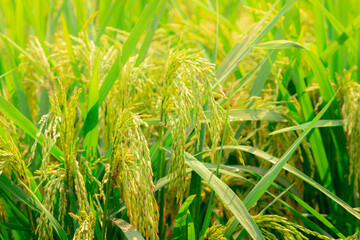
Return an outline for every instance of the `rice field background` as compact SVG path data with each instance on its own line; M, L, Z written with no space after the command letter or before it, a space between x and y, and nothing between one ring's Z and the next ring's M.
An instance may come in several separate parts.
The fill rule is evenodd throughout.
M101 1L67 0L0 0L0 239L162 239L216 240L236 239L360 239L360 2L356 0L256 0L105 0Z

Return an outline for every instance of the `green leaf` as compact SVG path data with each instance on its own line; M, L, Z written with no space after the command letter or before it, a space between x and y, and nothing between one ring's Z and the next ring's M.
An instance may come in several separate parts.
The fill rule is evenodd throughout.
M99 100L97 105L100 106L105 99L108 93L112 87L118 77L121 70L120 65L124 65L133 52L139 40L149 23L151 19L153 19L158 2L157 0L152 0L151 2L142 14L140 18L132 30L129 36L124 44L122 48L122 54L117 57L99 90ZM77 137L80 138L85 135L95 127L91 120L89 120L90 116L87 114L84 124L79 132ZM90 111L98 111L94 106Z
M154 14L157 12L156 9L160 1L156 0L152 0L142 14L140 18L135 25L125 43L124 44L122 49L121 64L124 65L132 54L135 49L137 44L141 37L143 33L153 18Z
M74 75L76 78L80 78L80 72L78 68L78 64L77 64L73 50L72 44L69 33L64 15L61 15L62 21L63 25L62 23L63 28L64 38L66 45L67 53L69 57L72 68Z
M0 187L13 195L33 209L39 212L44 212L49 219L60 238L64 240L68 238L67 237L66 233L62 228L58 222L53 216L40 202L35 195L27 186L23 184L23 185L28 191L32 196L31 197L29 196L16 185L11 181L3 174L0 174Z
M227 76L233 72L241 60L251 51L252 47L259 43L263 39L265 35L271 31L271 30L283 15L294 5L297 0L288 0L282 8L271 20L255 38L252 42L249 41L253 38L257 31L254 30L248 37L244 42L235 44L235 45L226 56L224 60L216 71L215 75L219 82L221 83ZM263 18L255 29L262 24L274 9L276 4L273 5L273 6Z
M117 12L118 12L121 7L123 7L124 3L122 1L116 0L111 5L108 5L108 8L106 13L107 14L101 15L105 17L101 18L101 16L99 16L100 24L98 32L97 31L95 43L98 45L101 37L105 31L106 27L109 23L111 19L115 14Z
M297 139L292 145L267 173L247 195L244 201L245 206L250 210L258 200L264 193L272 183L277 176L290 158L293 153L297 148L306 136L312 129L314 124L319 120L329 107L332 101L331 100L311 122L307 128ZM237 225L236 219L234 219L225 236L230 236L235 229ZM335 98L335 94L332 98L332 100Z
M248 208L251 208L257 201L261 196L274 180L284 166L290 158L293 153L300 144L307 134L312 130L313 126L322 116L326 111L332 102L330 101L326 106L311 122L304 132L302 133L292 145L284 154L279 160L267 173L250 192L246 197L244 201ZM334 94L333 100L335 96Z
M102 103L105 99L108 93L115 82L119 74L120 70L120 64L119 66L120 60L120 55L118 55L118 56L111 67L109 72L106 76L103 82L99 91L99 101L98 106L101 106Z
M300 178L305 182L312 186L316 189L321 192L328 197L341 206L351 214L355 217L360 220L360 213L358 212L353 208L334 194L318 183L309 177L305 174L294 167L286 163L283 168L287 171ZM279 159L261 150L254 147L248 146L238 145L240 146L224 146L223 149L227 149L244 151L259 157L273 164L276 164L279 160Z
M326 127L330 127L343 126L344 124L345 123L341 120L320 120L314 124L313 127L313 128ZM310 124L312 122L309 122L305 123L295 126L288 127L274 131L268 135L273 135L281 133L299 130L303 130L307 128Z
M230 110L229 111L229 119L234 122L237 121L262 121L266 120L267 121L276 121L285 122L286 118L282 115L276 112L271 110L261 109L232 109ZM144 118L146 119L142 119L149 125L159 125L160 123L160 119L158 118ZM205 115L208 119L210 115L210 111L205 111ZM206 123L204 119L199 120L204 123Z
M196 235L194 223L193 221L189 210L187 210L187 232L188 234L187 239L190 240L196 240Z
M248 121L246 120L253 121L265 121L263 120L270 121L276 121L285 122L286 118L282 115L274 111L262 109L233 109L229 110L229 117L230 121ZM208 110L207 112L206 110L205 115L209 114Z
M300 44L296 42L287 40L273 40L275 41L270 41L262 43L256 45L255 48L264 49L285 49L294 48L307 49L307 48Z
M28 135L35 139L37 134L38 130L34 124L22 114L12 105L5 100L1 95L0 97L0 111L2 112ZM61 150L55 145L54 145L51 150L51 154L60 161L62 161L63 154ZM43 143L44 137L42 133L41 133L38 139L39 139L38 143L41 144Z
M139 51L138 57L137 57L136 61L135 66L137 66L142 62L143 62L145 58L153 38L155 32L157 28L161 17L164 10L165 4L168 1L166 0L161 0L157 9L154 17L149 27L148 31L144 40Z
M13 224L15 223L10 223L0 222L0 225L1 229L17 230L20 231L30 231L32 230L28 227L25 227L21 225Z
M111 218L111 221L117 226L121 229L127 238L127 239L132 240L144 240L144 237L130 224L124 220L121 219Z
M18 45L8 37L2 33L0 33L0 37L1 37L6 41L12 45L27 58L36 66L41 73L48 77L49 77L42 67L38 64L36 60L24 50Z
M182 239L186 239L187 219L188 208L193 201L196 196L197 195L192 195L188 197L179 210L175 220L174 227L174 232L173 239L182 240Z
M356 44L354 40L351 35L345 35L343 34L347 32L347 30L341 23L338 19L327 10L324 7L319 1L320 0L318 0L309 1L313 6L316 10L318 12L322 12L326 17L329 21L339 36L343 36L341 37L348 39L350 36L349 44L353 52L354 50L354 53L357 49ZM350 24L351 26L349 27L353 28L354 25Z
M242 225L248 232L252 238L257 239L264 239L263 235L253 220L246 208L244 204L239 198L232 190L232 189L219 179L216 175L212 173L199 161L191 155L189 153L185 153L186 163L189 167L193 169L203 180L209 184L209 185L222 200L224 203L234 215L235 217ZM168 147L163 149L169 153L172 152Z
M85 129L86 136L85 134L83 144L87 157L96 156L96 153L99 133L98 128L98 113L99 91L99 77L98 73L99 63L99 55L98 53L95 64L93 67L92 77L90 81L89 93L88 104L88 110L87 114L88 124L84 127L93 126L91 130L86 128Z
M309 62L311 66L311 68L317 81L319 85L319 89L322 97L323 97L325 103L328 103L332 98L334 94L334 90L328 77L328 75L324 66L318 56L314 53L310 51L304 51L304 54L306 58ZM338 107L338 105L336 99L334 101L334 105L332 106ZM336 114L340 114L338 108L336 113Z
M272 196L274 196L274 200L262 210L260 214L262 213L276 201L278 200L284 205L288 207L291 207L284 202L285 201L280 200L280 198L285 192L291 197L308 211L326 226L328 227L341 238L345 238L344 235L321 214L315 210L315 209L310 206L300 198L288 191L294 184L292 184L285 190L277 184L273 182L272 185L284 192L279 195L275 197L271 192L267 191L265 192L268 194ZM244 167L242 166L229 166L221 165L220 168L220 173L239 178L254 185L256 185L254 182L242 176L238 173L235 172L239 170L239 167ZM261 177L261 174L259 174L255 172L253 172L251 168L247 168L249 169L245 171L250 173L257 177ZM214 164L206 164L207 168L215 170L216 169L216 165L215 167Z
M30 229L30 224L29 220L24 214L20 207L15 204L12 198L8 192L4 191L0 191L0 197L5 210L7 216L12 223L18 222L26 228L29 227Z

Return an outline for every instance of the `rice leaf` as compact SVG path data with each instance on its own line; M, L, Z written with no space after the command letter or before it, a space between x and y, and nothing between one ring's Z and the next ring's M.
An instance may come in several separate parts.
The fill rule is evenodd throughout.
M276 112L271 110L259 109L232 109L230 110L229 111L229 117L230 121L236 122L237 121L273 121L286 122L286 118L282 115ZM144 118L146 119L142 119L149 125L159 125L160 123L160 119L158 118ZM205 115L209 118L210 112L209 111L205 111ZM207 122L203 119L199 120L202 122Z
M197 195L190 195L185 201L182 205L177 214L176 217L174 225L174 232L173 239L177 239L178 240L182 239L186 239L187 227L187 222L188 210L190 205L193 201L196 196Z
M26 133L34 139L36 138L36 133L37 135L38 130L34 124L22 114L12 105L5 100L1 95L0 97L0 111L2 112ZM54 145L51 150L51 154L60 161L62 161L63 154L61 150L55 145ZM39 139L39 144L42 144L44 138L43 134L40 134Z
M144 237L138 232L136 228L135 228L130 224L129 223L122 219L112 218L111 220L114 224L120 228L127 238L127 239L132 240L144 240Z
M28 191L31 195L31 197L24 192L16 185L11 181L3 174L0 174L0 186L3 190L8 192L10 193L26 204L33 209L39 212L44 212L49 219L58 235L59 235L60 239L64 240L67 239L67 235L58 222L53 216L40 202L32 191L24 185L23 185Z
M313 128L326 127L330 127L343 126L344 124L342 120L320 120L314 124L313 127ZM305 123L295 126L288 127L271 132L269 135L273 135L281 133L299 130L303 130L307 128L310 124L310 122L306 122L308 123Z
M290 185L287 189L282 188L282 187L275 183L271 184L283 192L282 193L275 197L275 195L273 201L263 209L262 209L261 213L262 213L274 203L274 201L278 201L279 200L283 205L288 206L285 202L281 201L280 198L284 193L286 193L296 201L326 226L328 227L341 238L345 238L343 234L321 214L297 196L291 193L291 191L287 191L295 184ZM242 176L238 173L237 172L240 166L229 166L221 165L220 168L220 172L223 174L239 178L254 185L256 185L257 184L248 179ZM252 171L251 169L247 170L247 172L249 172L255 176L258 177L262 177L262 175ZM210 164L206 164L206 166L210 169L215 170L216 168L214 165ZM272 192L266 191L266 193L273 196ZM324 234L323 231L322 234Z
M241 60L251 51L252 47L259 43L267 33L271 31L271 30L283 15L294 5L297 0L289 0L275 16L263 29L255 38L252 42L248 44L245 42L236 44L227 55L224 60L218 68L215 75L219 82L221 83L227 76L233 72ZM261 25L274 8L276 4L274 4L267 14L266 14L261 22L258 24ZM251 39L256 33L254 32L248 36L248 39Z
M250 210L258 200L264 193L268 188L290 158L293 153L313 127L314 123L318 121L326 111L329 107L332 101L330 101L321 111L311 122L309 126L306 129L297 139L292 145L284 154L257 184L247 195L244 201L245 206ZM235 218L225 235L230 236L235 229L238 224ZM332 98L332 100L335 98L335 94Z
M84 137L83 145L88 157L92 156L96 156L97 145L99 132L98 127L98 113L99 91L99 78L98 74L99 62L99 56L98 54L93 69L92 77L90 81L89 94L88 103L88 107L87 118L88 120L86 127L90 126L94 126L91 130L86 128L84 131L86 135Z
M309 177L305 174L294 167L286 163L283 168L287 171L302 179L302 180L321 192L329 198L331 199L355 217L360 220L360 213L358 212L353 208L341 199L321 185ZM248 146L238 145L240 146L224 146L223 149L227 149L238 150L244 151L259 157L273 164L276 164L279 160L279 159L261 150L254 147Z
M191 155L189 153L185 153L186 163L189 167L193 169L205 182L207 182L210 186L218 195L223 201L224 203L234 215L235 217L242 225L254 239L264 239L263 235L253 220L246 208L244 204L239 198L231 189L229 186L228 186L212 173L199 161ZM169 153L172 152L168 147L163 149Z
M296 42L288 40L273 40L275 41L270 41L262 43L256 45L255 48L264 49L288 49L292 48L307 49L307 48L300 44Z
M121 59L120 63L123 65L127 62L128 58L132 55L140 38L147 27L153 18L156 12L157 12L156 9L160 1L156 0L152 0L142 14L140 18L135 25L126 41L123 46L122 51Z

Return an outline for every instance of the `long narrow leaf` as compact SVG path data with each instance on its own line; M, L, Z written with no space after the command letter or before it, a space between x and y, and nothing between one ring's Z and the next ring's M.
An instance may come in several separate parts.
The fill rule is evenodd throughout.
M313 128L326 127L330 127L343 126L344 124L345 123L341 120L320 120L314 124L313 127ZM273 135L286 132L299 130L303 130L307 128L310 124L310 122L308 122L296 126L288 127L274 131L268 135Z
M197 195L192 195L188 197L179 210L175 220L174 229L174 234L173 239L177 239L178 240L182 239L186 239L186 232L187 226L186 222L187 220L187 215L188 209L190 205L193 201L196 196Z
M283 168L293 153L297 148L306 136L312 129L314 124L319 120L329 107L332 101L331 100L312 121L305 131L302 133L292 145L267 173L257 184L250 192L245 198L244 203L247 209L251 209L258 200L264 193L268 188ZM235 218L228 230L226 235L229 236L234 230L237 225L236 219ZM332 98L332 100L335 98L335 94Z
M253 220L246 208L244 204L239 198L231 189L229 186L228 186L212 173L199 161L191 155L189 153L185 153L186 163L189 167L193 169L204 181L208 183L218 196L223 200L224 204L228 207L235 217L242 225L248 232L253 239L264 239L263 235ZM164 148L164 150L170 153L172 151L168 148Z
M120 219L112 218L112 222L121 229L127 238L127 239L132 240L144 240L144 237L130 224L124 220Z
M34 124L22 114L12 105L8 102L1 96L0 97L0 111L2 112L19 127L26 133L34 139L36 138L36 133L37 135L38 130ZM51 154L55 157L60 161L62 161L63 154L61 150L55 145L54 145L51 150ZM44 138L43 134L40 134L38 143L42 144Z
M62 228L58 222L49 211L45 208L31 191L30 189L29 189L25 186L32 195L31 197L29 196L24 192L16 185L8 179L5 175L1 174L0 175L0 187L13 195L33 209L40 212L44 212L49 219L50 221L53 225L55 230L61 239L66 240L67 238L66 233Z

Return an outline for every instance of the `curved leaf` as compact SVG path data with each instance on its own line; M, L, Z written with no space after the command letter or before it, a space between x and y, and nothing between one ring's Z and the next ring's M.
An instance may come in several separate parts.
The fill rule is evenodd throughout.
M342 120L320 120L314 124L313 127L313 128L324 127L330 127L343 126L344 124ZM281 133L299 130L303 130L307 128L310 124L310 122L308 122L295 126L288 127L281 129L277 130L269 134L269 135L273 135Z
M288 40L273 40L275 41L270 41L262 43L256 45L255 48L264 49L285 49L294 48L307 49L307 48L300 44L296 42Z
M120 219L112 218L112 222L121 229L127 238L127 239L132 240L144 240L144 237L129 223L124 220Z
M35 195L27 186L23 185L28 191L32 196L32 197L29 196L23 191L15 184L4 175L0 173L0 187L4 189L6 191L10 193L26 204L33 209L39 212L44 212L49 219L53 226L55 230L61 239L66 240L67 238L66 232L64 231L58 222L53 216L40 202Z
M187 152L185 154L186 164L196 172L203 180L209 184L209 185L222 200L224 203L234 215L235 217L242 225L248 232L253 239L264 239L264 238L260 230L257 226L247 210L244 204L240 199L233 191L233 190L222 181L199 161ZM164 150L170 153L172 151L168 148L164 146Z
M197 195L192 195L188 197L179 210L175 220L174 228L174 232L173 239L178 239L176 240L182 239L186 239L186 229L187 215L188 209L190 205L193 201L196 196Z
M360 213L358 212L353 208L327 189L309 177L294 167L288 164L285 164L284 169L289 172L300 178L304 181L318 190L324 194L342 207L355 217L360 220ZM228 145L223 147L223 149L239 150L244 151L259 157L273 164L277 164L275 163L279 161L279 159L261 150L254 147L241 145L239 146L232 146Z
M19 127L26 133L34 139L36 138L36 135L38 131L37 127L28 119L21 113L20 113L18 109L5 100L1 95L0 97L0 111L2 112ZM51 150L51 154L60 161L62 161L63 154L61 150L55 145L54 145ZM42 145L44 137L42 133L41 133L38 139L39 139L38 143Z
M229 111L229 119L234 122L237 121L278 121L285 122L286 118L282 115L274 111L263 109L232 109L230 110ZM160 119L158 118L145 118L147 119L142 119L149 125L159 125L160 123ZM205 111L205 115L208 117L211 113L209 111ZM205 122L205 120L201 118L200 122Z

